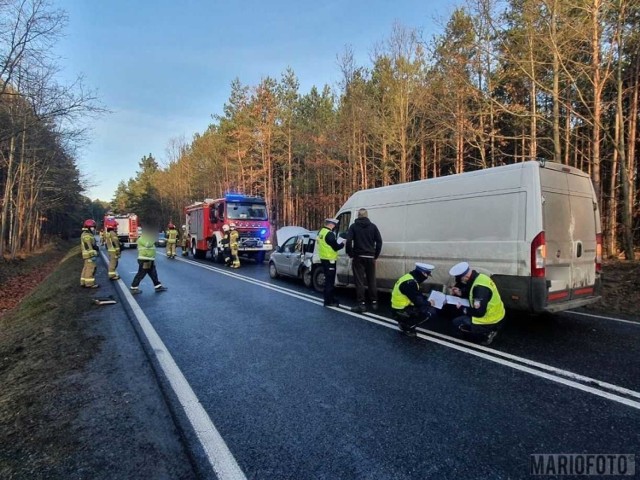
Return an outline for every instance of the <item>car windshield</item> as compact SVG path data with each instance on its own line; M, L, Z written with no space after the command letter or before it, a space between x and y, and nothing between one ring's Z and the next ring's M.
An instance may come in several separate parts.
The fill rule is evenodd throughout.
M227 215L229 219L237 219L260 220L267 220L266 204L246 203L238 203L234 202L227 204Z

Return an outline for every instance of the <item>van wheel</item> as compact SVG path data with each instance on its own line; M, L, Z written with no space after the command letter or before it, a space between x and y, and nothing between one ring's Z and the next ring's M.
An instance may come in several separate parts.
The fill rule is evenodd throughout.
M275 279L279 277L276 266L275 265L273 262L270 262L269 265L269 274L272 279Z
M313 272L312 277L312 283L315 290L319 292L324 292L325 278L324 272L322 266L317 266Z
M307 288L313 288L313 281L312 274L309 268L303 267L301 276L304 284Z

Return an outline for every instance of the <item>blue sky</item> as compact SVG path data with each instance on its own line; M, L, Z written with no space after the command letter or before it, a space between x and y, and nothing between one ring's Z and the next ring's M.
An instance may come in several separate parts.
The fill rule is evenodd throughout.
M86 87L96 91L102 104L110 113L87 122L91 130L88 142L78 153L78 166L92 187L86 192L91 199L110 200L118 183L135 176L140 158L150 153L162 164L168 160L167 147L172 139L182 138L189 142L195 133L203 132L228 99L232 80L238 77L243 84L254 86L267 76L278 78L290 66L299 79L301 93L307 93L312 86L337 85L340 75L337 59L349 45L359 65L368 65L373 47L390 36L394 22L421 30L426 40L439 32L458 2L451 0L329 0L318 2L283 0L172 0L57 0L54 5L67 11L69 23L57 47L64 81L83 74Z

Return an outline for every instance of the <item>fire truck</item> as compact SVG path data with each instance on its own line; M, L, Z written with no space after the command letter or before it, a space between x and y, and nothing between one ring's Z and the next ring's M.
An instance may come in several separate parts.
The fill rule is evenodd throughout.
M117 233L120 243L125 247L135 248L137 245L137 241L139 233L139 227L138 216L132 213L126 214L119 214L107 213L104 218L104 220L111 219L115 220L117 224Z
M247 196L240 194L226 194L224 198L204 200L185 207L186 224L186 230L189 240L190 251L195 258L205 258L208 251L212 262L223 263L223 255L221 243L223 235L222 225L234 223L239 234L239 255L255 258L257 264L263 263L266 253L272 250L272 247L266 202L263 198L255 196Z

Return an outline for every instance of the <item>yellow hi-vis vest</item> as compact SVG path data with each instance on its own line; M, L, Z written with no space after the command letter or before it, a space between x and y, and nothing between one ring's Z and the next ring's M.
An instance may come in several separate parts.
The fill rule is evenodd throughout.
M391 296L391 305L393 309L397 310L401 310L413 304L413 302L405 295L400 291L400 285L407 281L411 280L417 283L414 277L409 272L398 279L393 288Z
M150 240L142 239L138 241L138 260L153 261L155 260L156 250L154 243Z
M320 229L317 237L319 245L319 256L321 260L327 260L334 261L338 258L338 253L328 244L325 239L327 234L331 232L330 228L324 227Z
M81 236L82 258L84 259L88 259L92 258L98 254L93 247L95 243L95 239L93 234L87 229L83 229Z
M470 290L469 301L471 306L474 306L473 292L473 288L478 285L484 286L490 289L492 293L492 296L487 307L486 314L482 317L472 317L472 323L477 324L494 324L502 320L505 315L505 308L495 284L491 278L484 274L479 274L473 284Z
M178 231L175 229L169 229L167 233L167 243L174 244L177 242L178 235Z

